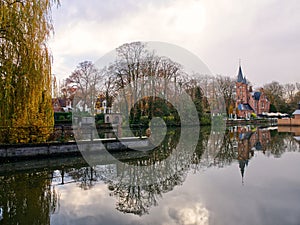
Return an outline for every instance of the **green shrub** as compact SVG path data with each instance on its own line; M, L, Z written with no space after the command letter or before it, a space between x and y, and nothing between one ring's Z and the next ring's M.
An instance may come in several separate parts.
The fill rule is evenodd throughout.
M211 125L211 115L207 113L204 113L200 119L200 125Z
M54 118L55 124L71 124L72 122L72 112L54 112Z
M98 124L99 125L104 123L104 114L102 113L100 114L96 114L95 119L96 124Z
M176 118L172 115L168 116L163 117L164 120L167 126L176 126L180 125L180 121L179 117L178 119L174 119Z
M64 115L60 115L58 119L59 120L65 120L65 116Z
M149 120L148 116L141 116L140 121L139 121L142 126L147 127L149 126L150 118Z

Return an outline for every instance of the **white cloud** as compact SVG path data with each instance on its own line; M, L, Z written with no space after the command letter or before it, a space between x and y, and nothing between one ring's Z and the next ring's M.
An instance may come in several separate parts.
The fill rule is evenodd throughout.
M154 5L149 3L144 5L143 9L134 12L116 20L112 20L104 23L102 20L91 20L84 18L78 21L78 18L70 19L70 21L65 21L66 27L60 26L54 38L51 42L51 46L54 57L54 73L60 74L60 70L66 70L63 66L64 58L83 55L88 58L100 56L126 42L137 40L147 41L152 40L158 40L182 44L184 37L196 35L202 31L205 23L205 12L202 4L198 1L182 1L178 0L162 8L158 8ZM69 15L76 15L78 11L72 7L69 11Z
M50 42L54 58L53 72L57 74L69 75L80 61L87 60L96 60L104 54L126 42L139 41L161 41L173 43L183 47L198 55L209 67L215 73L231 76L235 76L239 58L242 58L245 73L252 83L262 84L275 79L281 82L300 81L297 73L300 69L300 64L296 61L300 58L299 29L300 23L299 4L297 0L291 0L288 4L278 0L244 1L234 0L189 0L159 1L155 0L145 1L125 0L121 5L119 1L76 1L66 0L62 2L62 7L54 11L55 38Z
M200 203L196 203L196 204L185 207L171 208L169 209L168 214L175 224L188 225L208 225L209 223L209 211Z

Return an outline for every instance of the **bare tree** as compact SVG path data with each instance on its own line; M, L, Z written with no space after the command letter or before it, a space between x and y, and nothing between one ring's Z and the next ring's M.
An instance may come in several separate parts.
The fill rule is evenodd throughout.
M101 92L104 94L107 101L107 106L111 107L113 98L116 97L117 93L117 88L118 88L115 81L116 81L116 75L114 69L115 69L115 65L110 65L109 67L105 67L100 71L102 75L102 79L100 91Z
M283 111L285 110L284 107L285 104L283 96L284 90L283 86L276 81L271 81L273 82L264 85L264 89L265 93L270 101L271 105L271 107L270 111L274 110L277 111ZM272 104L275 107L276 108L272 109Z
M134 115L137 108L133 106L141 96L145 96L144 89L146 84L148 88L148 93L150 101L154 102L156 97L156 93L160 93L165 99L168 99L168 85L171 81L177 86L177 81L183 73L181 65L166 57L158 57L154 52L148 51L144 43L137 42L125 44L116 49L117 53L117 57L115 63L109 67L108 72L110 73L109 77L113 77L115 90L123 96L123 100L125 104L127 114L131 108L134 109ZM153 112L152 104L150 104L150 118ZM162 84L157 80L165 80ZM141 100L138 104L144 104ZM123 88L126 87L126 90Z
M283 95L283 86L276 81L271 81L273 82L264 85L264 89L268 91L269 92L271 92L274 96L278 96L282 97Z
M99 90L99 86L102 78L102 75L92 62L88 61L86 61L79 63L79 64L73 73L69 76L69 81L74 83L78 86L76 95L83 103L83 109L84 113L87 110L86 107L90 108L93 115L94 111L95 103Z
M127 44L129 43L124 44L116 49L117 53L117 58L115 66L118 72L118 77L122 87L127 84L130 90L131 96L130 103L132 107L137 100L137 90L138 80L142 75L142 60L146 57L147 53L146 49L144 44L140 42L135 42Z
M232 78L227 76L217 75L216 78L217 86L219 93L223 96L226 106L227 115L231 113L230 110L231 107L234 102L234 98L235 82Z
M288 83L284 85L283 88L285 94L286 100L287 102L291 102L293 99L295 94L296 86L297 85L290 83Z

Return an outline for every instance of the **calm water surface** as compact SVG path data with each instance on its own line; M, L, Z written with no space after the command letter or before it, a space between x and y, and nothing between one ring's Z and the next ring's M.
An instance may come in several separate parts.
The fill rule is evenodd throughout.
M116 225L125 224L173 225L244 224L273 225L300 224L300 144L295 139L293 133L279 133L275 130L267 128L243 127L230 128L225 135L205 129L201 130L198 144L195 151L191 155L185 147L175 150L180 136L180 130L170 130L159 148L149 152L136 152L116 153L112 155L120 160L120 163L100 163L96 165L90 166L80 157L71 157L63 159L53 159L34 161L18 162L11 164L2 164L0 171L0 224L23 224L80 225L85 224Z

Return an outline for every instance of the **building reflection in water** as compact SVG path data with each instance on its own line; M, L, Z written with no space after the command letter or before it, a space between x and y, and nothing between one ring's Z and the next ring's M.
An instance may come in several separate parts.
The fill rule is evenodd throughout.
M72 176L71 180L75 180L79 187L86 190L91 188L100 180L106 183L111 196L117 198L116 209L124 213L131 213L141 216L148 213L151 207L158 205L158 201L164 194L173 190L175 186L182 185L186 178L189 171L193 170L198 171L205 168L215 166L222 167L230 164L235 161L239 161L239 165L243 183L245 173L245 169L249 161L256 151L266 152L271 139L270 130L260 128L252 129L248 127L231 127L224 137L216 132L204 131L200 133L198 144L192 156L187 155L183 146L171 162L163 160L172 154L178 143L180 133L173 130L169 132L160 147L150 152L118 154L113 155L123 162L109 165L98 165L94 167L87 167L68 171L68 176ZM214 147L217 142L220 148Z
M237 159L239 163L239 166L242 178L242 182L244 185L244 177L245 169L248 165L249 161L254 155L254 151L262 151L264 154L267 150L271 139L271 134L269 128L251 128L251 126L244 126L236 127L238 126L229 128L229 137L231 137L232 141L237 152Z
M255 128L247 126L244 127L230 127L225 135L203 128L200 134L198 143L193 154L187 154L184 145L175 151L181 133L173 129L169 131L161 145L157 149L147 152L113 153L113 156L124 163L105 163L93 166L87 165L81 157L78 162L70 161L64 161L60 166L36 169L29 171L10 173L3 173L0 177L0 205L2 213L1 222L9 221L17 224L28 215L32 215L25 224L49 224L50 213L59 212L59 194L56 187L73 183L83 191L93 189L100 182L105 183L109 194L117 200L115 207L118 211L135 214L141 216L149 213L150 208L159 204L159 200L167 193L184 183L189 172L199 172L211 167L225 167L237 162L244 183L247 166L257 151L263 152L266 156L271 155L279 157L288 149L300 152L299 143L295 141L291 135L284 133L279 133L269 128ZM172 155L172 160L163 160ZM217 142L220 148L214 148Z
M278 132L281 133L292 133L293 137L296 141L300 142L300 126L279 126L278 128Z

